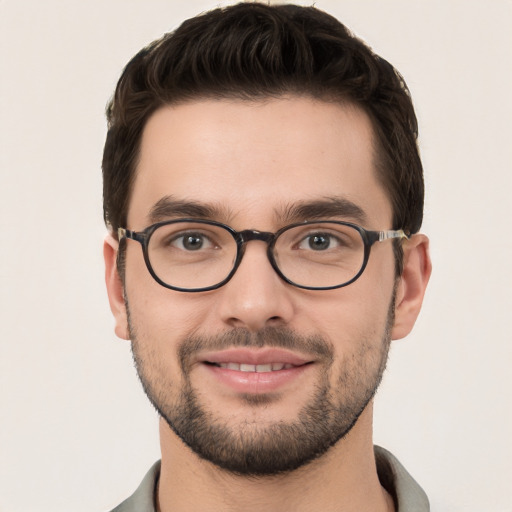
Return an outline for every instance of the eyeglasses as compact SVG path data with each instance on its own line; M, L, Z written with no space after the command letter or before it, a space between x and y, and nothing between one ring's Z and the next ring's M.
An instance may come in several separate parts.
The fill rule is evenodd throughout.
M274 233L251 230L237 231L227 225L210 220L178 219L153 224L139 233L120 227L118 231L119 240L125 238L135 240L141 244L146 265L151 275L160 285L173 290L185 292L199 292L217 289L227 283L234 275L241 262L248 242L258 240L267 243L267 256L274 270L286 282L297 287L310 290L326 290L340 288L353 282L361 276L368 262L371 247L374 243L386 240L408 238L403 230L370 231L348 222L326 220L298 223L286 226Z

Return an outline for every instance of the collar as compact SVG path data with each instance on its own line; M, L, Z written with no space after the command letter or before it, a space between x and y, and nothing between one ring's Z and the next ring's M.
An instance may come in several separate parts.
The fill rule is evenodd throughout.
M377 466L377 471L381 484L390 494L394 499L397 512L429 512L430 508L428 498L423 490L402 465L390 452L376 445L374 449ZM158 480L160 473L161 462L157 461L150 469L133 495L110 512L156 512L155 499Z

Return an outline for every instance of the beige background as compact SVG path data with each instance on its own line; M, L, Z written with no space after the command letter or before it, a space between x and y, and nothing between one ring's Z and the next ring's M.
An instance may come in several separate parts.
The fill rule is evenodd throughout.
M217 5L215 0L176 2L165 0L65 0L27 1L0 0L0 173L0 512L109 510L133 491L152 462L158 458L157 417L143 395L132 366L128 343L116 340L103 283L100 161L105 133L104 108L124 64L141 47L190 16ZM431 499L433 511L512 512L510 485L512 481L512 377L512 196L512 99L512 2L508 0L373 0L317 1L317 7L330 11L400 69L410 86L418 112L428 194L424 230L431 237L434 272L423 312L413 335L394 345L387 375L376 400L375 441L392 450L425 488Z

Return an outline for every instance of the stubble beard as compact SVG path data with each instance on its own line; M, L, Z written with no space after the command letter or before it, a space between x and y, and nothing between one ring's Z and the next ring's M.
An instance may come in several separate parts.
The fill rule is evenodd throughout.
M334 347L322 337L303 337L286 328L266 328L255 334L239 328L213 337L191 337L183 340L178 351L183 383L179 392L171 391L173 384L158 358L146 349L143 339L139 339L128 313L128 319L134 362L145 393L160 415L179 438L200 457L233 474L256 477L277 475L295 470L318 458L348 434L377 391L386 366L391 338L390 333L394 317L394 297L388 312L387 320L379 345L368 339L359 340L356 354L345 361L335 385L331 384L329 378L334 366ZM304 390L311 396L293 421L281 421L261 426L255 421L246 420L232 426L201 403L200 396L191 383L189 360L198 350L209 349L217 350L234 346L295 348L314 356L322 362L315 390ZM246 406L264 407L272 401L272 395L246 395L241 397ZM162 371L154 371L160 367Z

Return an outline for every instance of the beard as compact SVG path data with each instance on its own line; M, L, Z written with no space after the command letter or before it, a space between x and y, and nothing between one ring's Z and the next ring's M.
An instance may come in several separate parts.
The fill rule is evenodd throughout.
M287 328L267 327L256 333L239 328L214 336L193 336L183 339L178 348L182 384L170 377L158 356L146 346L144 339L139 339L136 328L132 325L127 300L128 319L134 362L145 393L159 414L179 438L199 457L233 474L249 476L272 476L296 470L321 456L348 434L377 391L386 366L391 338L390 333L394 318L394 296L389 309L386 324L376 345L374 338L358 340L354 345L357 351L344 359L337 376L333 379L335 352L332 343L318 336L302 336ZM211 411L201 402L201 395L194 387L190 379L192 357L202 350L219 350L241 347L273 347L299 350L321 363L315 388L303 390L310 395L294 420L261 425L255 420L246 419L234 424ZM240 399L253 408L265 407L280 398L270 394L241 394Z

